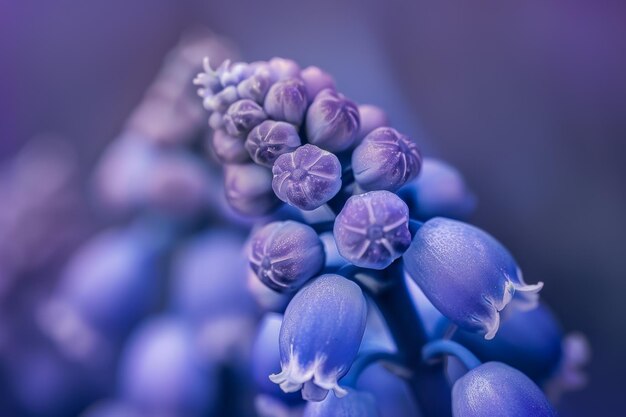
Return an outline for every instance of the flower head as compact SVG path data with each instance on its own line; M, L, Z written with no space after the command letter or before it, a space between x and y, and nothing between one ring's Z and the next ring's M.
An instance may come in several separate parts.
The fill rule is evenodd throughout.
M325 255L322 243L317 234L310 226L294 221L285 221L283 222L272 222L258 230L252 235L249 247L249 258L250 265L261 281L274 290L280 292L297 290L308 280L321 271L324 266Z
M367 135L352 154L352 165L356 182L365 190L385 190L394 191L418 175L421 167L421 156L415 142L405 135L401 134L392 128L384 127L376 129Z
M332 89L327 88L318 93L308 110L306 116L306 130L308 141L312 144L329 151L333 152L337 152L345 150L352 146L356 138L360 125L358 108L354 103Z
M358 285L338 275L326 274L316 279L297 293L287 307L280 333L281 372L270 376L272 382L279 384L284 392L294 392L302 389L302 397L311 401L320 401L325 398L329 390L333 390L336 396L341 397L348 392L338 385L338 380L347 373L358 351L365 328L367 311L366 301Z
M324 401L318 402L309 402L305 408L303 417L376 417L380 415L378 411L374 397L369 393L352 390L350 390L348 395L338 398L334 395L328 395Z
M411 237L408 227L409 217L408 208L404 202L393 193L386 191L375 191L354 196L349 199L335 220L334 233L339 253L345 258L357 266L375 269L384 269L401 256L411 243Z
M268 118L261 106L252 100L248 99L243 99L231 104L223 118L224 129L231 135L244 138L253 128Z
M291 123L295 125L300 125L303 120L307 105L307 99L306 90L303 82L298 78L286 79L288 80L279 81L272 85L265 98L264 105L265 112L273 119Z
M537 294L544 284L526 285L515 261L508 251L495 239L484 231L465 223L443 218L435 218L428 221L416 232L410 247L403 256L405 267L410 276L420 287L427 297L439 311L462 328L484 334L486 339L492 339L497 332L500 322L500 312L514 299L523 308L535 308L537 301Z
M294 151L301 145L301 140L294 126L285 122L279 122L267 120L254 128L248 135L245 143L245 147L252 158L257 164L271 167L276 159L282 154Z
M336 156L313 145L308 144L298 148L293 152L283 154L277 158L272 169L273 177L272 186L277 196L282 200L294 206L304 210L314 210L327 202L338 193L341 187L341 164Z

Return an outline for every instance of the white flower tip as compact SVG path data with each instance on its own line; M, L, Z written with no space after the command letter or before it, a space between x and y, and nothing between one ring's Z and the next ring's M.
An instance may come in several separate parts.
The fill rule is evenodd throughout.
M499 328L500 322L500 314L498 311L494 311L494 313L492 317L491 323L489 323L485 322L485 328L486 332L484 336L485 340L492 340L495 336Z

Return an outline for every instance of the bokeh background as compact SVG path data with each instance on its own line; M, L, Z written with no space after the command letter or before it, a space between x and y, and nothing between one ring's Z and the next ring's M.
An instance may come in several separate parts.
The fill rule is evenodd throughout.
M593 350L589 388L566 397L562 412L564 416L623 415L626 339L626 162L626 2L581 0L548 2L537 0L513 3L490 0L471 2L375 1L185 1L167 0L34 2L0 0L0 159L14 155L27 140L43 132L58 132L75 143L81 169L88 170L109 140L114 138L160 67L164 55L177 42L183 29L201 24L233 40L246 61L285 55L305 65L317 65L334 75L340 89L356 101L373 103L387 109L398 129L418 137L427 154L437 155L453 163L463 172L481 200L474 222L497 236L514 252L529 282L545 281L544 297L559 315L566 330L581 330L589 337Z

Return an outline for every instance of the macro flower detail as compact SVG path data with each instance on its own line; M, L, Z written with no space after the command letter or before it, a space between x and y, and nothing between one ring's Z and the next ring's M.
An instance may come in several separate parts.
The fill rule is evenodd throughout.
M359 105L358 108L360 120L360 127L357 137L360 142L364 138L371 132L376 129L382 127L389 126L389 120L384 110L374 105Z
M341 188L341 164L335 155L312 145L308 144L298 148L293 152L284 154L278 157L274 163L272 170L273 175L272 188L279 199L303 210L313 210L324 204L337 194Z
M318 93L308 110L306 116L306 128L307 138L310 143L328 151L335 152L344 151L352 146L358 133L360 124L358 107L354 103L332 89L325 89Z
M498 330L500 322L500 313L512 300L521 308L530 309L536 306L543 283L528 285L523 280L521 272L511 254L495 239L484 231L468 224L444 218L435 218L428 221L417 230L410 247L403 256L405 267L410 276L420 287L426 296L439 311L462 328L482 334L488 339L492 339Z
M265 112L273 119L291 123L295 125L300 125L303 120L307 105L307 96L304 84L301 79L296 78L280 81L272 85L265 98L264 105Z
M333 230L339 254L355 265L366 268L377 269L384 269L405 252L411 243L411 235L408 227L409 219L408 207L399 197L389 191L373 191L364 194L353 196L347 201L343 209L337 216Z
M255 232L251 238L248 257L251 267L261 281L274 290L281 292L294 291L298 289L308 280L321 271L324 266L325 258L323 245L316 232L310 226L294 221L285 221L283 222L272 222Z
M335 90L335 82L331 75L325 72L319 68L314 66L309 66L301 71L300 76L304 82L307 93L307 96L310 102L314 100L318 93L323 90L329 88Z
M251 216L259 216L267 214L277 207L280 202L276 197L272 189L272 179L271 172L266 168L253 164L245 164L241 165L225 165L225 188L226 198L231 207L240 214Z
M250 99L260 104L262 104L267 93L271 85L271 77L267 71L259 71L237 85L237 91L239 96L243 99Z
M270 375L272 382L279 384L284 392L295 392L301 389L303 398L312 401L322 401L327 395L329 390L333 391L335 396L341 397L347 394L346 390L338 385L338 380L346 374L357 354L365 328L367 311L367 304L362 292L358 285L338 275L328 274L319 277L299 291L290 302L286 310L280 332L281 373Z
M268 118L261 106L252 100L248 99L244 99L236 102L231 105L223 118L224 128L231 136L244 137L256 126Z
M233 164L245 162L250 159L248 152L245 148L245 144L243 139L238 137L232 136L222 129L212 131L208 139L209 148L220 162L224 164Z
M544 417L556 417L556 413L545 396L537 385L521 372L507 365L497 362L488 362L473 369L456 381L452 390L453 417L460 417L523 416Z
M338 398L334 395L328 395L324 401L318 402L309 402L305 408L303 417L376 417L380 416L376 404L374 397L370 394L365 392L357 391L350 389L348 395Z
M352 163L355 179L361 188L368 191L381 189L395 191L418 175L421 167L421 156L415 142L405 135L401 134L393 128L384 127L376 129L368 134L354 151L352 155Z
M245 143L245 147L250 156L256 164L272 167L276 159L282 154L294 151L301 145L301 140L294 126L285 122L267 120L257 126L249 133Z

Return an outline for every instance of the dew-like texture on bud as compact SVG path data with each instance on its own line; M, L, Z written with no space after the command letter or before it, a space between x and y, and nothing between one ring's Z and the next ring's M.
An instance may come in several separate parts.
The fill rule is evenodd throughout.
M403 256L405 267L410 276L420 287L426 296L440 312L462 328L482 334L487 339L491 339L495 336L500 324L500 312L513 300L520 308L529 309L536 307L538 300L538 293L544 284L526 285L522 277L521 272L511 254L495 239L484 231L468 224L444 218L435 218L428 221L418 229L409 248Z
M331 75L315 66L309 66L301 71L300 75L305 85L309 102L313 101L319 92L325 89L335 89L335 82Z
M333 394L329 394L324 401L318 402L310 402L306 405L303 417L377 417L382 416L378 411L375 399L371 394L350 389L345 397L338 398Z
M358 285L338 275L328 274L319 277L303 288L294 296L286 310L280 332L280 340L281 372L270 376L271 381L280 385L284 392L295 392L301 390L303 398L310 401L322 401L331 389L337 397L345 396L348 392L338 384L338 380L346 374L357 354L365 328L367 312L367 304L362 292Z
M539 387L521 372L507 365L497 362L488 362L472 370L455 382L452 391L453 417L491 417L495 416L510 417L556 417L557 415L553 408Z
M293 152L283 154L276 159L272 169L273 176L272 187L279 199L303 210L313 210L324 204L337 194L341 188L341 164L335 155L316 146L308 144L298 148Z
M236 164L245 162L250 159L248 152L245 148L245 142L243 138L232 136L222 129L219 129L209 133L208 144L211 150L220 163L225 164Z
M230 135L244 138L253 128L268 118L261 106L252 100L248 99L244 99L236 102L231 105L223 118L223 124L225 129Z
M265 111L270 118L291 123L295 125L300 125L303 120L307 105L307 100L306 89L301 79L294 78L277 82L271 86L265 98L264 105Z
M352 166L356 182L365 190L384 190L395 191L418 175L421 167L421 156L416 144L408 137L389 127L377 128L367 135L352 154Z
M280 201L276 197L272 189L272 176L271 171L266 168L253 164L245 164L241 165L225 165L225 190L226 198L230 206L236 211L241 214L249 216L261 216L269 213L279 205Z
M325 260L323 245L314 229L307 225L293 221L286 221L282 222L272 222L258 230L251 236L249 258L250 265L261 281L274 290L281 292L296 291L308 280L321 271L324 266Z
M339 252L342 256L355 265L366 268L377 269L384 269L405 252L411 243L411 235L408 228L409 216L408 207L400 198L391 192L383 191L376 191L354 196L348 200L336 219L333 230Z
M318 94L309 108L306 115L306 128L307 138L310 143L329 151L333 152L337 152L345 150L352 146L357 136L360 125L358 108L353 102L331 89L325 89Z
M384 110L376 106L364 104L366 105L359 105L358 108L360 119L360 127L357 139L359 142L375 129L382 127L389 126L389 120Z
M445 162L431 158L424 158L421 171L418 178L407 184L398 192L405 200L409 206L412 214L418 218L426 220L435 217L444 217L462 220L467 218L473 211L476 205L476 198L466 184L460 172Z
M294 126L290 123L267 120L254 128L248 135L245 143L245 147L250 156L257 164L269 167L273 166L275 160L281 155L296 150L301 144L300 138Z

